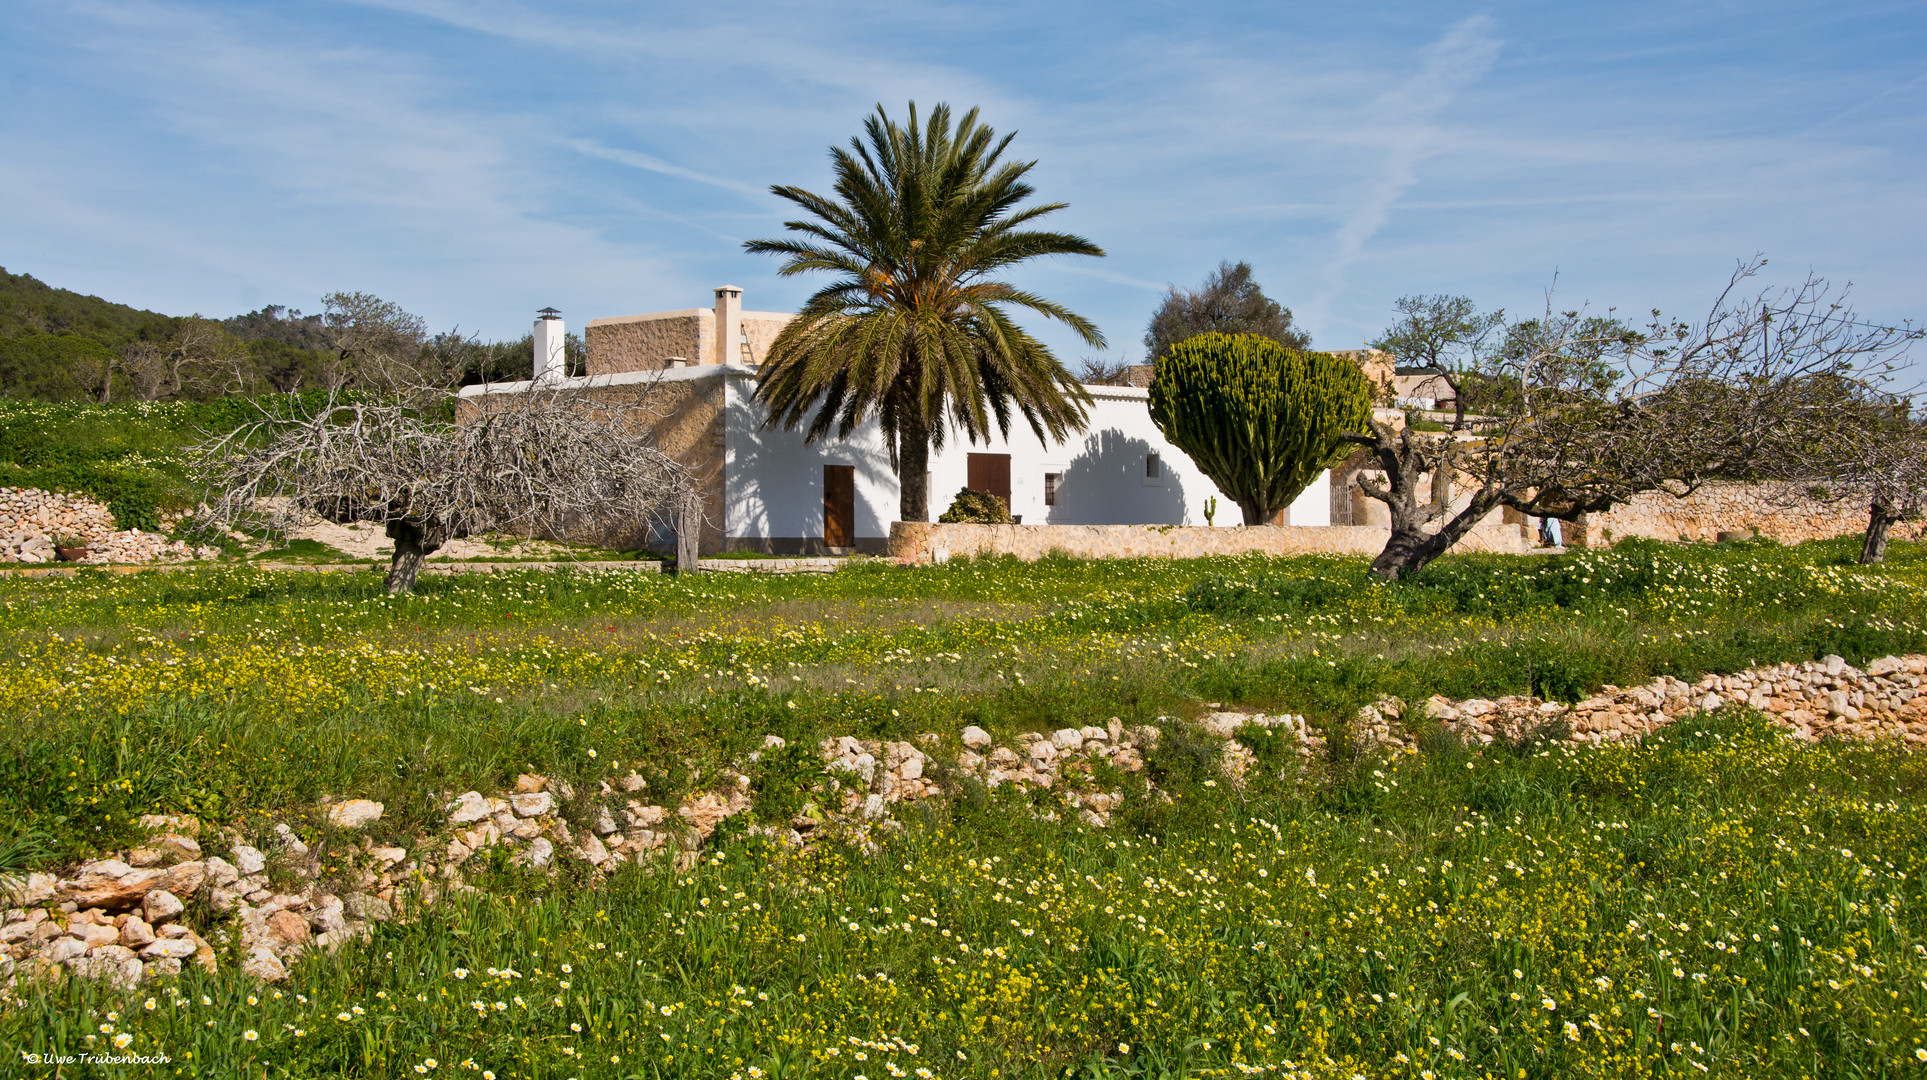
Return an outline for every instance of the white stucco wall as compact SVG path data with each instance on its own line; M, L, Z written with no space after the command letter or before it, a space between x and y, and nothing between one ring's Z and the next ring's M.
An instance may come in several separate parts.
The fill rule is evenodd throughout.
M972 446L955 431L931 463L931 512L934 520L966 484L970 453L1008 453L1011 458L1011 513L1029 524L1204 524L1205 499L1218 497L1215 525L1226 527L1241 524L1237 506L1204 477L1189 458L1166 441L1149 416L1146 390L1129 387L1092 387L1087 430L1059 444L1045 444L1017 417L1008 438ZM1044 474L1061 473L1057 506L1044 505ZM1146 456L1158 454L1160 477L1146 477Z
M1008 453L1011 458L1011 512L1028 524L1142 524L1205 525L1204 504L1212 496L1218 499L1214 525L1227 528L1242 525L1239 509L1182 452L1168 443L1150 419L1143 388L1094 387L1087 431L1059 444L1045 444L1018 420L1008 438L973 445L954 430L931 460L930 511L934 520L966 484L970 453ZM888 538L890 522L898 517L899 487L875 421L867 422L848 439L805 444L801 431L762 430L762 411L753 403L754 371L742 367L728 372L726 489L727 535L732 538L823 536L822 466L837 463L856 467L856 537ZM1313 482L1290 510L1288 525L1330 525L1328 474ZM1044 506L1044 474L1061 473L1057 506ZM1146 455L1159 455L1160 477L1146 477Z
M1009 439L974 445L953 431L931 460L930 515L940 516L966 482L970 453L1008 453L1011 457L1011 512L1028 524L1108 525L1112 524L1205 525L1203 510L1207 498L1218 498L1214 525L1227 529L1243 524L1236 504L1200 472L1190 458L1165 440L1149 417L1146 390L1127 387L1089 387L1094 399L1086 431L1060 444L1046 445L1018 420ZM899 509L899 486L874 419L846 438L806 443L801 430L763 429L764 411L754 403L755 369L743 365L699 366L558 379L552 385L563 389L673 383L720 377L724 387L723 531L727 539L819 539L824 535L823 466L846 465L854 467L856 540L886 542ZM1320 526L1331 524L1328 472L1315 480L1291 507L1286 524ZM533 384L523 381L464 387L460 396L527 392ZM1057 506L1044 506L1044 475L1052 472L1063 475ZM1145 476L1145 456L1159 454L1161 477Z
M753 402L754 369L734 365L726 374L726 417L725 501L726 535L731 538L820 538L824 535L823 466L846 465L855 467L855 538L888 540L890 522L896 518L900 491L874 420L864 424L847 440L825 439L808 445L803 430L763 429L764 411Z

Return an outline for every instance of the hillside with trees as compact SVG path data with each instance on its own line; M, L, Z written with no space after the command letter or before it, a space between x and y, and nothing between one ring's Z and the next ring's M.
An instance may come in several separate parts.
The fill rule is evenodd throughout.
M337 293L323 298L323 311L311 314L278 303L225 319L164 314L49 285L33 276L0 268L0 398L28 401L112 404L142 401L209 401L226 397L295 392L327 386L344 367L345 329L353 320L350 302L380 302L365 294ZM489 343L455 329L431 335L414 319L410 344L414 366L456 384L531 378L532 339ZM571 335L568 352L572 371L582 368L581 340Z
M49 285L32 276L0 269L0 486L83 493L110 505L119 527L155 528L162 510L190 504L194 494L181 455L185 447L213 433L229 431L261 416L252 399L293 394L306 401L331 393L389 395L396 385L432 384L447 387L489 380L529 379L532 372L532 339L492 344L453 330L430 335L421 320L389 301L361 293L332 293L316 315L278 304L224 319L164 314ZM582 369L580 338L568 341L571 371Z

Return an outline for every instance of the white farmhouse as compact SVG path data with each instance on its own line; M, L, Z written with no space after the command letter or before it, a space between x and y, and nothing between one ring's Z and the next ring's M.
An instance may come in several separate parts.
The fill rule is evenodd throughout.
M545 384L578 390L591 399L603 396L643 401L655 410L659 446L691 469L703 491L707 520L701 550L783 554L882 553L898 515L899 486L877 425L868 421L848 438L805 443L802 431L764 427L769 413L755 400L756 370L789 314L742 311L740 288L716 288L714 307L592 320L586 326L587 375L568 379L551 356L538 357L538 376ZM930 459L930 510L936 517L964 487L999 495L1023 524L1103 524L1206 525L1205 505L1215 498L1215 526L1241 526L1239 509L1182 451L1168 443L1148 416L1148 390L1132 386L1091 386L1087 428L1063 443L1043 443L1016 417L1009 437L974 445L954 430ZM1314 481L1277 524L1330 526L1334 493L1328 474ZM547 310L537 325L538 350L562 337L560 320ZM463 396L526 392L529 382L471 385Z

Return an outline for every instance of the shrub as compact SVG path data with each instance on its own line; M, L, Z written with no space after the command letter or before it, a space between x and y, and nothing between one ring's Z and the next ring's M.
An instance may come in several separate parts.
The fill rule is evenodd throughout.
M998 496L964 487L958 494L951 505L938 519L940 523L1004 524L1010 521L1007 504Z

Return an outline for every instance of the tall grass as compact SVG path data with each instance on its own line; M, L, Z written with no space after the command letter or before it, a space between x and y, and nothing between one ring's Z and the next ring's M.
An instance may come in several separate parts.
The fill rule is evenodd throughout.
M1451 559L1412 582L1373 584L1357 559L982 562L785 577L525 573L428 579L417 597L386 597L375 574L285 575L242 570L0 583L8 648L0 661L0 825L47 847L0 858L0 868L67 861L129 840L142 813L188 812L259 838L290 822L331 869L360 842L316 820L322 795L377 797L390 808L368 839L414 848L436 836L446 795L544 771L587 793L611 774L643 771L653 800L671 803L728 767L749 773L765 822L782 823L820 775L809 749L826 734L900 738L977 723L1000 735L1122 718L1165 728L1145 775L1103 777L1134 797L1110 830L1083 829L1060 795L958 784L951 802L909 809L872 851L830 843L792 852L732 825L693 871L631 867L604 883L471 863L477 886L360 943L298 963L291 983L266 989L225 966L125 995L79 980L27 987L0 1011L0 1034L20 1053L164 1053L166 1066L62 1065L60 1075L346 1076L655 1077L1166 1077L1268 1073L1304 1076L1900 1076L1922 1067L1927 955L1920 896L1921 758L1889 747L1795 746L1737 712L1685 723L1640 746L1469 749L1431 737L1426 754L1297 765L1290 748L1247 734L1260 765L1241 789L1216 772L1215 747L1177 722L1208 704L1283 709L1334 722L1379 695L1579 695L1600 685L1838 653L1852 660L1923 647L1921 552L1899 544L1885 568L1861 570L1843 544L1646 547L1544 560ZM774 732L792 749L749 759Z
M1043 819L1053 800L1002 792L912 825L871 855L830 845L800 854L746 836L717 849L691 873L633 867L598 889L505 869L479 879L487 894L457 898L338 953L300 962L291 985L266 989L229 970L127 995L79 982L32 991L0 1020L11 1046L41 1054L72 1054L129 1035L127 1053L165 1054L196 1075L394 1076L444 1070L504 1077L883 1076L1231 1076L1260 1069L1302 1076L1392 1076L1907 1075L1918 1068L1927 990L1921 895L1922 760L1890 749L1792 746L1758 721L1734 714L1683 725L1641 747L1545 748L1524 756L1438 755L1365 763L1318 791L1194 786L1155 830L1092 830Z

